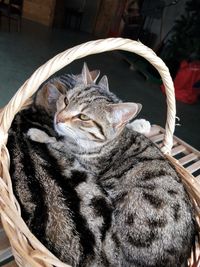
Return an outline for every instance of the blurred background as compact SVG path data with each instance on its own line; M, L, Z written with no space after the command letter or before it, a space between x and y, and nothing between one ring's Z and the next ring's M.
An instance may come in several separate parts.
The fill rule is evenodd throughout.
M169 68L175 84L177 104L177 115L180 119L181 126L177 126L175 134L186 142L200 150L200 104L199 100L200 86L200 0L72 0L23 0L0 0L0 107L4 106L23 83L39 66L58 53L75 45L91 40L112 37L123 37L140 41L154 50L165 62ZM116 93L124 100L143 103L143 109L139 117L147 119L153 124L165 125L166 108L161 79L156 70L145 60L136 55L126 52L117 51L90 56L84 59L75 61L58 73L80 73L83 61L87 62L90 69L100 69L102 74L107 74L110 85L110 89Z

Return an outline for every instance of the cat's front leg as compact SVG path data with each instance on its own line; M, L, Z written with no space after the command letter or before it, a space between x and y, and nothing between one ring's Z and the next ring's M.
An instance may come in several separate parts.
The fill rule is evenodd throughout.
M43 143L52 143L56 142L56 138L55 137L51 137L43 131L36 128L32 128L28 130L27 135L31 140L36 142Z

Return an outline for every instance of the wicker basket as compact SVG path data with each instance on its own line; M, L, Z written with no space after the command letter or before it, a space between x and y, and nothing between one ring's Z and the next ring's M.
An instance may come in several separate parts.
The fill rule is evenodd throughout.
M22 86L6 106L1 110L0 117L0 204L1 218L3 226L11 244L14 256L16 261L19 266L32 266L51 267L49 266L65 267L70 266L63 263L59 260L39 242L33 234L29 230L21 217L20 208L13 194L11 179L9 173L9 168L10 162L9 153L6 147L8 132L15 114L24 107L42 83L49 77L57 71L70 63L74 60L93 54L114 50L123 50L136 53L149 61L159 72L163 81L165 87L167 100L167 117L166 128L162 150L163 152L176 168L182 178L182 180L194 204L196 212L196 220L199 230L200 224L200 183L169 154L173 144L173 136L175 125L175 100L173 83L168 69L161 59L155 55L153 51L139 42L120 38L110 38L108 39L93 41L77 46L59 54L35 71L33 75ZM198 247L198 243L189 264L191 266L200 266L198 262L199 254Z

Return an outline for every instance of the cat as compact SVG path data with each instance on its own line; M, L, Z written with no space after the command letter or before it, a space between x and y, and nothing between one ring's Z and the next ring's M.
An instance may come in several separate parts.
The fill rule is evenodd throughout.
M85 83L75 87L64 95L60 94L56 102L57 109L54 119L55 132L60 136L60 140L53 139L47 133L40 129L29 129L27 136L37 143L46 144L50 153L56 154L56 157L63 161L63 168L65 164L65 159L72 155L76 160L76 170L80 168L91 177L92 181L101 188L113 212L104 212L110 216L106 231L102 237L101 255L105 262L105 266L126 267L186 267L194 239L195 231L194 215L192 205L180 179L173 166L169 163L156 145L143 135L126 126L141 110L141 105L136 103L124 103L116 96L110 92L105 78L98 84L93 84L87 72L85 76ZM80 183L76 188L79 193L86 194L84 183ZM90 266L103 266L94 264ZM88 242L92 240L88 236Z
M65 153L62 160L58 161L58 156L53 153L48 153L46 145L32 142L27 138L26 133L30 128L35 127L44 131L55 141L58 137L56 133L53 129L53 117L56 111L56 101L60 94L64 95L66 91L85 83L86 73L94 85L100 73L98 70L89 72L88 68L85 62L81 73L78 75L67 74L56 78L51 79L43 84L35 96L32 106L20 112L15 118L9 131L8 148L10 152L11 160L11 166L10 170L14 192L20 204L22 211L22 216L33 233L56 255L61 259L74 266L79 263L89 266L93 266L99 262L99 266L108 266L101 262L106 260L100 247L94 246L94 241L100 245L100 233L98 229L101 225L103 233L108 228L112 210L110 202L101 191L96 184L87 177L87 183L85 182L86 176L82 170L77 171L73 170L71 172L63 173L67 166L72 166L73 158L66 158ZM48 200L44 197L47 191L52 192L57 189L57 193L64 185L68 187L68 190L62 193L69 195L64 199L70 203L64 204L66 211L64 223L68 230L77 233L70 236L70 244L70 249L66 246L61 249L64 239L67 244L68 239L64 235L61 237L64 228L56 235L50 237L52 227L48 223L47 218L51 215ZM96 216L92 212L91 205L86 203L93 195L97 197L96 204L94 200ZM85 183L85 187L90 194L85 193L85 190L77 193L75 189L79 182ZM88 255L92 253L97 255L92 264ZM99 83L108 83L105 75ZM65 181L68 176L72 177L73 183L69 180ZM79 205L86 215L81 213ZM64 152L59 150L59 157ZM91 242L87 242L87 237L90 237ZM94 230L93 224L98 225ZM58 187L53 185L58 182ZM73 218L73 220L67 212L69 212ZM54 240L60 240L60 244ZM74 207L69 205L75 205Z
M112 211L112 207L102 188L93 182L92 176L89 172L85 173L78 163L75 158L68 153L68 158L63 151L54 151L54 153L49 153L46 144L37 143L30 140L26 134L29 129L33 127L44 130L50 136L56 140L57 136L53 129L53 114L55 114L56 101L57 95L71 89L76 85L81 84L83 75L66 75L52 79L43 85L36 95L33 104L30 108L24 110L17 114L9 131L8 148L10 152L11 162L10 172L12 179L14 193L18 200L22 211L22 216L30 229L37 238L51 251L59 258L64 261L73 266L96 266L98 261L98 266L105 266L101 248L101 239L109 225ZM99 75L99 71L94 71L89 74L91 79L94 83ZM80 193L75 188L81 183L84 188ZM58 159L54 154L59 153L60 157L64 153L63 158ZM87 67L85 63L82 72L86 72Z

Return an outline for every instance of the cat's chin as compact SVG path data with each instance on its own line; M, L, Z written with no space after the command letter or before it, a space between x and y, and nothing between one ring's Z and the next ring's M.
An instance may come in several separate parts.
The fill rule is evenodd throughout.
M65 133L64 133L62 129L58 124L54 124L54 128L56 132L57 132L59 136L64 136L67 134Z

